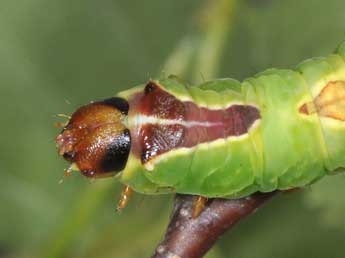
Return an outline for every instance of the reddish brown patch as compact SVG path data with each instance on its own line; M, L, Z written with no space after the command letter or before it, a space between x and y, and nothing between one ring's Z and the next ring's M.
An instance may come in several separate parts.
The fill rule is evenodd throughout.
M184 138L185 134L185 128L180 125L167 125L151 124L147 124L142 126L140 130L140 145L142 146L141 157L141 161L146 162L153 157L163 153L167 152L172 149L178 147L183 146L182 142Z
M140 157L143 163L158 155L167 152L172 149L183 147L193 147L200 143L210 142L215 140L232 136L239 136L248 132L248 130L256 120L260 118L259 110L255 107L247 105L233 105L225 109L212 110L204 107L200 107L191 102L183 102L162 89L154 82L150 82L145 88L144 93L138 93L130 102L131 107L135 111L134 115L139 114L162 119L168 122L168 124L161 123L140 125L137 129L138 133L132 132L133 144L133 152Z
M260 115L258 109L252 106L238 105L233 105L226 109L212 110L205 108L200 108L193 103L189 102L185 102L186 110L186 117L185 121L192 124L196 122L200 125L195 125L185 128L185 136L182 147L193 147L199 143L210 142L222 138L226 138L230 136L239 136L248 132L248 130L255 121L260 118Z
M330 82L324 87L316 98L315 97L313 102L305 103L299 108L299 112L304 114L309 115L317 113L319 116L332 118L341 121L345 121L345 81L334 81Z
M309 115L309 113L308 108L306 103L304 103L301 107L300 105L299 112L304 114Z
M75 163L80 170L85 176L92 177L100 177L109 176L118 171L122 170L125 166L130 148L130 133L120 121L122 115L128 113L124 100L117 98L112 98L103 101L89 104L78 109L72 116L64 130L57 136L56 140L60 155L70 162Z
M136 109L142 114L147 115L153 115L162 119L183 119L184 115L184 111L185 107L184 108L183 102L180 101L172 95L164 91L157 85L153 82L149 82L146 86L144 90L144 94L141 94L139 103Z

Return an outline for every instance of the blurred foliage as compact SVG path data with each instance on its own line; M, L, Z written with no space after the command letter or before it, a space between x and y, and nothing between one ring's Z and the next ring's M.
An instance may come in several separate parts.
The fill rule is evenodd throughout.
M173 196L137 196L123 214L114 213L116 202L121 186L112 179L90 181L76 174L58 184L66 163L57 157L54 138L58 131L53 125L62 119L55 116L59 113L71 113L76 107L89 101L110 96L116 92L144 82L160 73L174 73L192 82L219 77L231 77L242 79L258 71L271 67L291 67L306 58L330 53L345 37L345 4L343 0L232 1L211 1L170 1L150 0L146 1L32 0L1 0L0 7L0 93L1 98L0 169L1 173L0 206L0 257L36 257L49 258L76 257L121 258L148 257L160 239L168 221ZM226 234L207 256L209 258L246 257L344 257L341 243L345 240L345 225L343 215L345 211L345 179L342 174L324 179L312 186L295 193L280 196ZM211 9L218 2L221 6L221 12Z

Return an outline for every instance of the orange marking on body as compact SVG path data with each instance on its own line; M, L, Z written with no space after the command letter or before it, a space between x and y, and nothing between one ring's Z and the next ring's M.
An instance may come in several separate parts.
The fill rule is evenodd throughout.
M127 185L125 186L124 186L123 190L122 190L120 199L118 203L117 210L119 212L123 210L127 205L133 193L133 189Z
M343 121L345 121L345 81L337 80L339 81L332 81L327 84L321 91L317 97L315 98L313 102L304 103L304 104L300 106L299 111L301 113L308 115L316 113L320 116L327 117Z
M195 196L194 203L193 207L192 216L193 219L198 217L204 209L207 201L208 200L207 197L199 196Z

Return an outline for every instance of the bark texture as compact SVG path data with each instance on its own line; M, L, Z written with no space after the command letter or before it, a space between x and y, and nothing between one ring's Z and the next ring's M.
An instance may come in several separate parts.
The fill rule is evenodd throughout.
M210 199L201 215L193 220L192 216L194 196L186 195L176 195L171 219L162 242L158 245L152 258L199 258L204 256L207 251L211 248L218 238L220 236L243 218L252 213L262 204L274 196L278 192L270 193L257 193L244 198L231 200L225 199Z

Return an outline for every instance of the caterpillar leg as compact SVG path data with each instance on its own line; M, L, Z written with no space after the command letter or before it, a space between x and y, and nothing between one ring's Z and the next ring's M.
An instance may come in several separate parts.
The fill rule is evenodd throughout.
M204 209L207 201L208 200L207 197L199 196L195 196L193 210L192 214L192 218L197 218L201 213Z
M123 188L123 189L121 193L120 199L117 206L117 211L119 212L123 210L126 207L133 192L133 189L127 185Z

